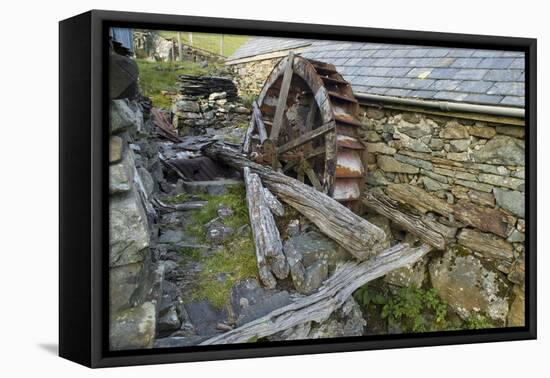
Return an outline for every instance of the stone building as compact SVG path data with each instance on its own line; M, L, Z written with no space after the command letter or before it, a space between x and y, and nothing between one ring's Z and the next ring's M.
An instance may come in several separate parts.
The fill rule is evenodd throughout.
M524 324L524 244L526 224L525 219L525 134L524 103L525 97L524 54L520 52L498 51L371 43L357 43L257 37L249 40L227 60L226 64L233 68L241 94L257 94L274 65L291 51L309 58L333 64L351 85L362 110L362 137L367 146L368 165L365 177L368 190L380 192L418 217L418 221L437 229L450 240L445 251L431 255L430 260L385 278L396 285L429 285L436 289L462 319L478 314L486 316L496 325L516 326Z

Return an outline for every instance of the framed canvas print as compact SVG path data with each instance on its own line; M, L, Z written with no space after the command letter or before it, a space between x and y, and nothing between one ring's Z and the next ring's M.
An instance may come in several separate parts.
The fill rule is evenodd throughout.
M60 22L60 356L88 366L98 367L528 339L536 338L536 41L532 39L392 30L103 11L92 11Z

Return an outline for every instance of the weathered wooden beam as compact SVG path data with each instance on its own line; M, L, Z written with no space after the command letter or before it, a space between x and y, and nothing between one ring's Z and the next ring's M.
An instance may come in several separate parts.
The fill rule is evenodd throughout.
M275 277L282 279L287 277L289 272L289 268L284 254L279 232L277 228L272 214L264 197L264 190L259 177L256 173L251 173L249 168L244 168L243 171L249 215L250 223L255 243L255 246L259 276L263 284L269 288L274 288L276 284Z
M252 162L243 155L232 148L222 144L214 144L204 148L202 153L214 159L222 161L229 165L241 170L245 167L249 167L251 171L259 175L264 185L281 200L290 205L316 225L323 233L347 250L359 260L364 260L378 253L381 248L381 242L385 237L385 232L375 225L360 217L344 206L328 196L297 180L275 171L268 167Z
M286 109L286 104L290 87L292 77L293 73L293 69L294 53L290 52L287 59L288 59L286 68L285 69L279 95L276 109L273 121L273 124L269 138L273 140L273 141L277 141L282 124L283 120L284 113Z
M258 105L256 101L254 101L253 104L253 108L252 117L254 118L256 127L258 131L258 135L260 140L260 143L263 143L268 137L267 131L262 116L261 112Z
M273 214L279 216L283 216L284 214L284 207L280 201L266 188L264 186L263 190L264 198L266 201L268 206Z
M245 135L243 143L242 152L246 154L249 154L251 150L251 145L252 135L254 131L256 123L256 118L253 113L252 113L248 128Z
M296 138L289 142L277 148L277 152L280 154L284 153L292 149L296 148L317 138L335 129L335 122L331 121L315 129L305 133Z
M416 236L424 242L440 250L445 249L446 241L442 235L430 227L430 223L425 223L421 216L416 215L402 211L397 202L393 200L383 193L373 192L365 192L362 199L363 204L368 208L386 217L395 223L399 225Z
M413 264L427 254L432 248L428 245L424 244L418 247L412 247L406 244L399 244L382 252L373 258L359 263L355 262L348 262L338 267L332 276L313 294L296 298L291 304L277 309L266 315L228 332L203 341L200 345L208 345L240 343L244 343L250 340L265 337L308 322L323 322L335 311L340 308L343 304L358 288L375 279L383 276L396 269Z

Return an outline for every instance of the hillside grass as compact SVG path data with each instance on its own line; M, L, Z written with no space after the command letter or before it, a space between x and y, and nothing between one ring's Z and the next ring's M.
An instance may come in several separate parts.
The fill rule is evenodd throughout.
M171 92L176 92L177 86L178 76L182 74L199 75L209 75L215 73L220 68L211 62L207 67L202 67L197 63L188 61L166 62L153 62L142 59L136 59L139 69L139 79L141 88L145 96L150 97L155 107L162 108L170 108L171 104L171 100L169 96L164 95L162 91Z
M224 45L223 48L223 55L220 51L220 41L222 34L202 33L192 32L193 46L220 55L227 57L234 53L240 46L250 38L247 36L223 34ZM177 32L171 31L160 31L159 34L165 38L177 38ZM180 32L182 43L190 44L189 32Z

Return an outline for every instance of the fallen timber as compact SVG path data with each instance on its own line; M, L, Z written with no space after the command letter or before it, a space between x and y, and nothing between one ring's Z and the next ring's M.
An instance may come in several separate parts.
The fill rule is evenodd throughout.
M447 242L445 237L440 233L435 224L436 222L425 217L419 216L411 213L407 213L401 210L397 203L382 192L376 192L364 192L362 200L363 204L368 208L387 218L405 229L416 236L421 240L439 250L444 250ZM446 226L440 225L441 228Z
M319 228L321 232L332 239L348 251L359 260L364 260L377 254L381 250L380 242L384 239L385 235L381 229L355 214L350 210L335 200L307 185L293 178L289 177L270 168L250 161L246 156L232 148L222 144L213 144L204 148L201 152L213 159L221 161L242 171L247 166L251 172L258 174L263 184L274 194L306 217Z
M276 226L274 218L267 201L265 197L265 192L259 177L256 173L251 173L249 168L245 167L243 171L246 190L250 223L254 239L259 275L261 282L268 288L273 289L276 285L275 276L279 279L283 279L287 277L289 272L289 267L283 252L283 248L279 232Z
M369 282L385 275L391 271L405 266L413 264L427 254L431 249L430 245L423 244L417 247L412 247L407 244L399 244L381 252L377 256L362 262L348 262L339 266L331 277L313 294L296 298L293 303L275 310L266 315L233 330L203 341L200 345L226 344L233 343L244 343L254 338L260 338L272 335L278 332L312 321L320 323L325 320L347 300L355 290Z

